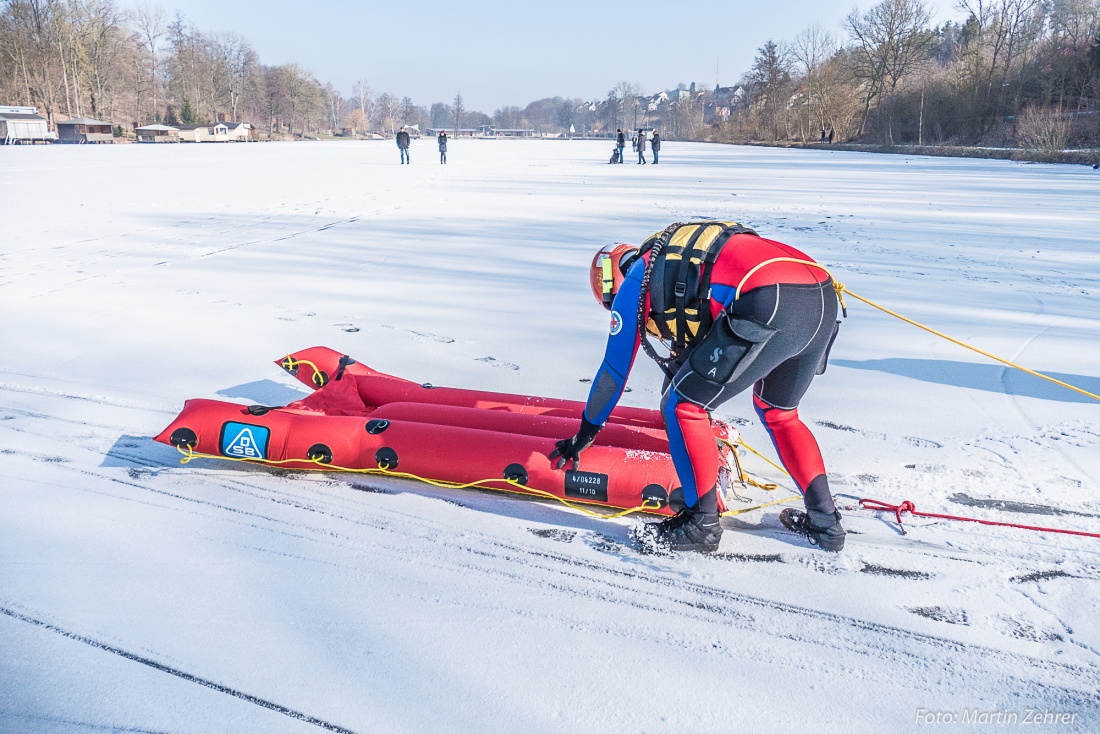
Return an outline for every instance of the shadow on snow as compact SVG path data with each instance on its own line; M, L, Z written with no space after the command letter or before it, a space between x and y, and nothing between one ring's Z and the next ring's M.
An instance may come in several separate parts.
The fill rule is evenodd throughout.
M883 372L928 382L1017 396L1064 402L1090 403L1095 402L1090 398L1034 376L999 364L984 364L938 360L898 358L859 361L836 359L830 360L830 366ZM1092 393L1100 393L1100 378L1082 375L1048 372L1048 376Z

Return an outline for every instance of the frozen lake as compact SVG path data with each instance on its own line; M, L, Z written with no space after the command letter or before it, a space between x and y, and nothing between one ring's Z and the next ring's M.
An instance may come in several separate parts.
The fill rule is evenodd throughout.
M777 506L729 519L719 556L642 557L629 547L630 519L601 521L549 504L490 493L449 491L399 480L271 471L203 460L180 467L175 450L150 441L193 396L283 405L306 390L271 362L305 346L328 345L384 372L432 384L583 399L602 356L608 318L589 294L586 269L597 247L613 241L639 242L670 223L702 217L737 220L813 255L851 290L966 342L1100 394L1100 173L1082 167L665 142L659 166L607 165L611 142L451 140L445 167L428 139L412 143L413 165L401 166L392 142L17 147L0 149L0 687L0 732L425 732L541 732L902 731L929 728L920 711L963 717L971 712L1076 714L1056 731L1100 729L1100 539L907 517L904 537L888 515L848 508L860 497L913 502L920 510L1100 533L1100 405L1091 399L999 365L851 299L829 366L800 407L819 442L850 534L843 554L822 554L780 528ZM656 408L661 372L640 355L623 404ZM772 453L746 393L717 413L739 424L749 444ZM781 475L751 456L746 468L782 487L744 492L754 505L795 491Z

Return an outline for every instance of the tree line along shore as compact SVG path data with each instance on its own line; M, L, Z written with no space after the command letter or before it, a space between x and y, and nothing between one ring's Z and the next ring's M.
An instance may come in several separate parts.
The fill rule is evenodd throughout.
M618 129L658 128L665 139L794 146L827 145L849 149L1090 163L1100 163L1100 0L959 0L959 18L934 26L929 6L921 0L883 0L866 11L854 10L841 22L839 35L814 24L787 40L766 40L749 69L730 85L685 83L649 94L630 81L617 82L602 99L552 97L486 112L467 108L461 93L424 106L399 93L376 92L365 78L345 94L297 64L264 65L246 38L236 33L197 30L183 15L150 4L128 11L115 0L5 0L0 6L0 104L35 107L51 127L74 117L109 123L115 138L133 138L135 128L152 125L192 127L248 120L251 139L392 137L398 129L511 130L537 137L606 137Z

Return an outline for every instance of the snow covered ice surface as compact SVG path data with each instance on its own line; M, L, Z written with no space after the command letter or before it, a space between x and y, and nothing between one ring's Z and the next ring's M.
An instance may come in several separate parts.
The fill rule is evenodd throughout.
M627 547L632 520L600 521L554 505L492 493L449 491L398 480L273 471L203 460L180 467L176 451L151 441L191 396L283 405L305 391L271 361L308 345L326 344L387 373L434 384L584 399L603 350L607 318L588 292L586 267L598 245L640 239L676 220L735 218L819 258L852 290L970 343L1100 393L1100 176L1086 167L665 143L659 166L607 165L609 142L453 140L447 167L436 164L434 141L421 140L408 167L388 143L16 147L0 153L0 732L646 732L959 730L976 714L1018 716L1008 730L1100 731L1100 540L913 517L903 537L887 514L843 509L850 534L843 554L825 555L780 528L777 506L729 519L719 556L643 557ZM1100 404L996 364L850 299L831 363L802 405L841 495L914 502L919 510L1100 532ZM657 406L660 372L640 355L625 405ZM756 448L771 449L744 394L720 410ZM1023 724L1031 710L1075 715L1068 723ZM792 489L773 469L749 456L748 469ZM750 489L753 504L774 497Z

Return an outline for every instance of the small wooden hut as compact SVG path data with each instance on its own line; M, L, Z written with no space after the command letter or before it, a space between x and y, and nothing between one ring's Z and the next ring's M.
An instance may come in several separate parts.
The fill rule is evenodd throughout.
M178 128L160 124L155 124L134 128L138 143L180 143L180 132Z
M111 123L105 122L84 117L80 117L65 121L56 122L59 143L110 143L114 141Z

